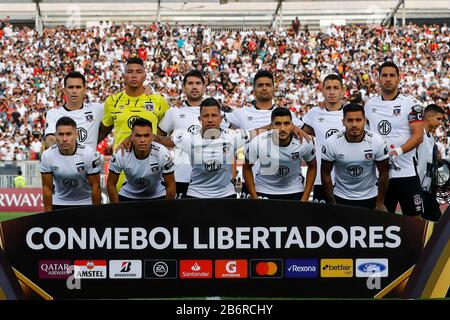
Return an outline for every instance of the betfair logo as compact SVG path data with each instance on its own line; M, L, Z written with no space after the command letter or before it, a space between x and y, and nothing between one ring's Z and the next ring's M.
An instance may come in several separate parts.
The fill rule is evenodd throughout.
M344 277L353 277L353 259L321 259L321 277L335 278Z

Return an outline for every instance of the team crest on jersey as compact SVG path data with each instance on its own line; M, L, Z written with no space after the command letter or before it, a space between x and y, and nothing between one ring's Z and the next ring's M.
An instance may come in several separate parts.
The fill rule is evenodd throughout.
M93 122L94 120L94 118L92 114L85 114L85 118L87 122Z
M153 165L152 164L151 169L152 173L156 173L159 172L159 166L158 168L157 164Z
M394 106L393 113L394 116L399 116L401 113L401 106Z
M144 106L147 111L153 111L154 109L154 105L152 101L148 101L150 102L145 102Z
M370 161L374 160L373 159L373 153L371 152L367 152L369 153L365 153L365 160Z
M223 152L224 154L230 151L231 147L230 144L226 143L223 143L222 150L223 148Z
M80 174L81 173L85 172L85 166L83 165L79 166L77 166L77 170Z
M299 152L294 152L296 153L291 153L291 156L292 160L297 160L301 157L300 156Z

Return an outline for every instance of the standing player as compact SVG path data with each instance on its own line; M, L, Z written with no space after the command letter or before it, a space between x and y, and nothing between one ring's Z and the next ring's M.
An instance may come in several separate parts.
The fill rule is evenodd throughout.
M371 98L365 105L365 112L370 130L379 133L385 139L390 149L391 161L389 187L386 194L385 205L390 212L395 212L399 202L404 215L419 217L423 214L422 190L416 170L416 149L423 140L422 107L418 100L410 96L400 94L398 87L400 79L398 67L392 62L384 62L379 69L379 82L381 87L382 95Z
M68 117L61 117L56 124L56 131L55 135L56 143L42 154L40 164L40 168L42 179L44 206L45 211L49 211L94 204L94 205L101 204L100 177L100 162L99 155L87 145L81 145L76 142L77 138L77 126L74 120Z
M77 124L78 143L87 145L96 151L98 140L98 133L103 113L103 105L99 103L83 103L86 92L86 81L84 76L78 72L69 72L64 79L64 93L67 101L64 105L57 108L51 109L47 112L46 118L45 143L47 148L56 143L55 133L57 121L62 117L71 117Z
M255 99L252 108L245 107L239 108L230 113L226 114L226 120L229 124L230 128L236 129L251 130L261 128L270 129L271 117L271 113L276 106L273 103L273 98L275 89L274 82L274 76L270 71L264 70L259 70L255 75L253 81L253 88ZM299 120L292 111L293 127L293 132L297 135L304 136L304 132L300 129L303 125L303 122ZM244 181L242 183L242 198L246 198L250 197ZM258 164L253 165L253 173L257 172Z
M322 84L323 95L325 100L325 108L317 107L312 108L303 116L302 120L304 124L302 128L307 134L314 135L316 138L317 164L320 169L321 162L321 149L325 142L325 140L335 133L344 129L342 121L343 117L342 107L343 85L341 77L336 74L330 74L325 77ZM313 202L323 203L327 202L323 190L321 180L320 170L318 172L314 185ZM333 179L333 171L332 173L332 181Z
M135 121L132 126L132 132L131 139L133 143L133 147L131 151L126 151L124 155L120 151L114 154L110 164L107 186L109 198L112 203L131 201L154 199L175 199L176 188L174 176L174 164L167 148L153 141L152 124L147 120L141 118ZM119 193L116 191L116 185L121 171L125 172L127 183L123 185ZM162 185L163 179L165 187Z
M247 185L248 190L252 199L260 197L270 199L300 200L307 203L313 186L317 168L315 157L315 152L313 144L306 141L300 142L292 135L292 116L289 110L285 108L277 107L272 112L272 130L262 133L250 142L243 170L243 174ZM301 164L304 159L308 166L306 183L301 171ZM253 164L259 159L260 167L254 179L252 168Z
M366 122L363 106L356 104L347 104L343 109L345 131L338 132L327 139L322 147L321 180L328 203L354 206L387 211L384 204L385 196L389 181L389 170L388 166L389 152L385 141L377 134L364 130ZM331 175L332 168L335 167L335 185L333 190ZM377 188L376 167L379 173Z
M197 70L191 70L184 76L183 83L183 90L186 96L186 100L181 108L169 108L158 125L158 134L164 136L169 135L175 130L184 129L192 133L200 131L201 127L199 120L200 108L204 92L205 82L204 78L201 72ZM192 168L189 159L188 154L175 147L174 150L175 176L177 191L177 198L185 198L190 180L190 176Z
M423 141L419 146L417 150L418 161L418 165L417 169L421 183L424 206L424 212L422 216L424 219L437 222L442 214L434 192L431 188L431 184L434 170L433 165L437 152L434 152L435 146L435 139L432 133L434 130L442 124L444 118L445 112L442 108L435 104L430 104L425 108L424 115L424 134Z
M173 133L172 138L158 136L157 141L169 147L176 146L188 154L192 165L191 180L187 193L187 198L236 198L236 192L232 180L232 165L236 150L248 142L254 133L242 130L223 130L220 128L223 118L221 111L220 105L214 98L207 98L201 103L199 120L201 124L201 131L189 132L185 130L178 130Z

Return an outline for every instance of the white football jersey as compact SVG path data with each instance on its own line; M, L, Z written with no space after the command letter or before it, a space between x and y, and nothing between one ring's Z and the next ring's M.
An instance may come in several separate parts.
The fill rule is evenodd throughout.
M226 129L221 131L220 137L213 139L203 139L201 131L192 133L180 130L175 131L172 138L176 146L188 153L192 166L191 179L187 193L188 196L199 198L223 198L235 194L235 188L231 181L232 177L232 164L234 160L234 155L237 149L243 146L250 139L250 135L248 131L240 130L232 130Z
M52 202L53 205L60 205L64 206L75 205L92 205L91 188L86 175L100 174L100 155L89 146L77 144L76 152L72 155L62 155L59 150L56 144L43 152L40 162L40 173L51 173L53 176L54 192Z
M236 109L233 112L225 114L226 120L230 126L231 124L236 128L246 130L252 130L264 127L271 123L271 116L272 112L276 106L274 106L270 109L267 110L259 109L254 106L250 107L244 107ZM294 125L295 125L301 128L303 126L303 122L297 118L295 114L291 111L292 118Z
M126 183L123 184L119 194L125 197L136 199L151 199L161 197L166 195L166 188L162 185L163 179L162 175L170 174L174 172L174 163L168 149L162 145L152 141L150 155L144 159L137 159L133 150L129 152L127 150L122 157L121 150L114 154L110 162L109 170L115 173L119 174L123 171L126 177Z
M77 110L70 110L63 106L51 109L47 112L46 119L46 123L45 136L52 134L54 135L56 131L56 122L62 117L70 117L76 122L77 126L78 142L89 146L93 149L96 150L98 142L98 134L101 121L103 117L104 105L99 103L89 103L87 104L83 104L82 108Z
M342 108L336 111L328 111L327 109L318 107L313 107L303 116L302 121L307 125L314 129L315 137L315 143L317 155L317 167L320 168L321 152L322 147L327 139L336 132L341 131L345 129L342 122L343 116L343 112ZM321 185L321 179L320 170L318 170L315 181L314 185ZM332 179L334 182L334 169L332 172Z
M313 144L304 140L302 143L297 139L293 137L289 145L285 147L280 147L273 142L273 131L266 131L253 139L249 144L246 154L247 160L252 164L259 160L260 166L255 176L255 185L257 193L276 194L278 195L298 193L304 191L304 178L302 174L301 167L302 160L309 162L315 159L315 150Z
M433 174L432 170L433 162L433 149L435 144L435 140L432 134L424 132L423 141L417 149L417 155L418 163L417 170L421 183L422 189L425 191L429 191L431 186L432 174Z
M365 131L365 135L362 141L358 143L352 143L348 142L345 135L345 131L340 131L327 139L322 149L322 160L334 162L335 176L334 194L342 198L350 200L362 200L372 198L377 196L378 192L377 185L376 162L382 161L389 158L389 151L386 143L381 136L373 132Z
M367 101L365 108L365 114L368 121L368 126L371 131L379 133L386 141L389 148L393 149L402 146L411 136L411 130L409 124L416 121L422 121L422 106L419 101L411 96L407 96L399 93L395 99L388 101L383 100L381 96L374 97ZM394 178L415 176L416 172L414 160L417 151L414 149L396 158L397 163L399 167L396 171L392 166L390 172L390 178Z
M169 134L176 130L182 129L192 133L196 132L201 130L201 124L199 120L200 110L200 106L190 106L185 103L182 108L173 108L168 109L163 118L158 124L159 128L166 133ZM175 165L175 180L178 182L189 183L192 168L188 154L182 151L177 147L173 147L172 153ZM226 126L223 121L221 126Z

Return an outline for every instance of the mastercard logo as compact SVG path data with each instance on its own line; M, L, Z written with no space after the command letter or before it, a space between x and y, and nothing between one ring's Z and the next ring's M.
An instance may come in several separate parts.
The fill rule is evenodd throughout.
M256 278L281 278L283 275L283 263L281 259L275 259L271 260L251 260L251 277Z

